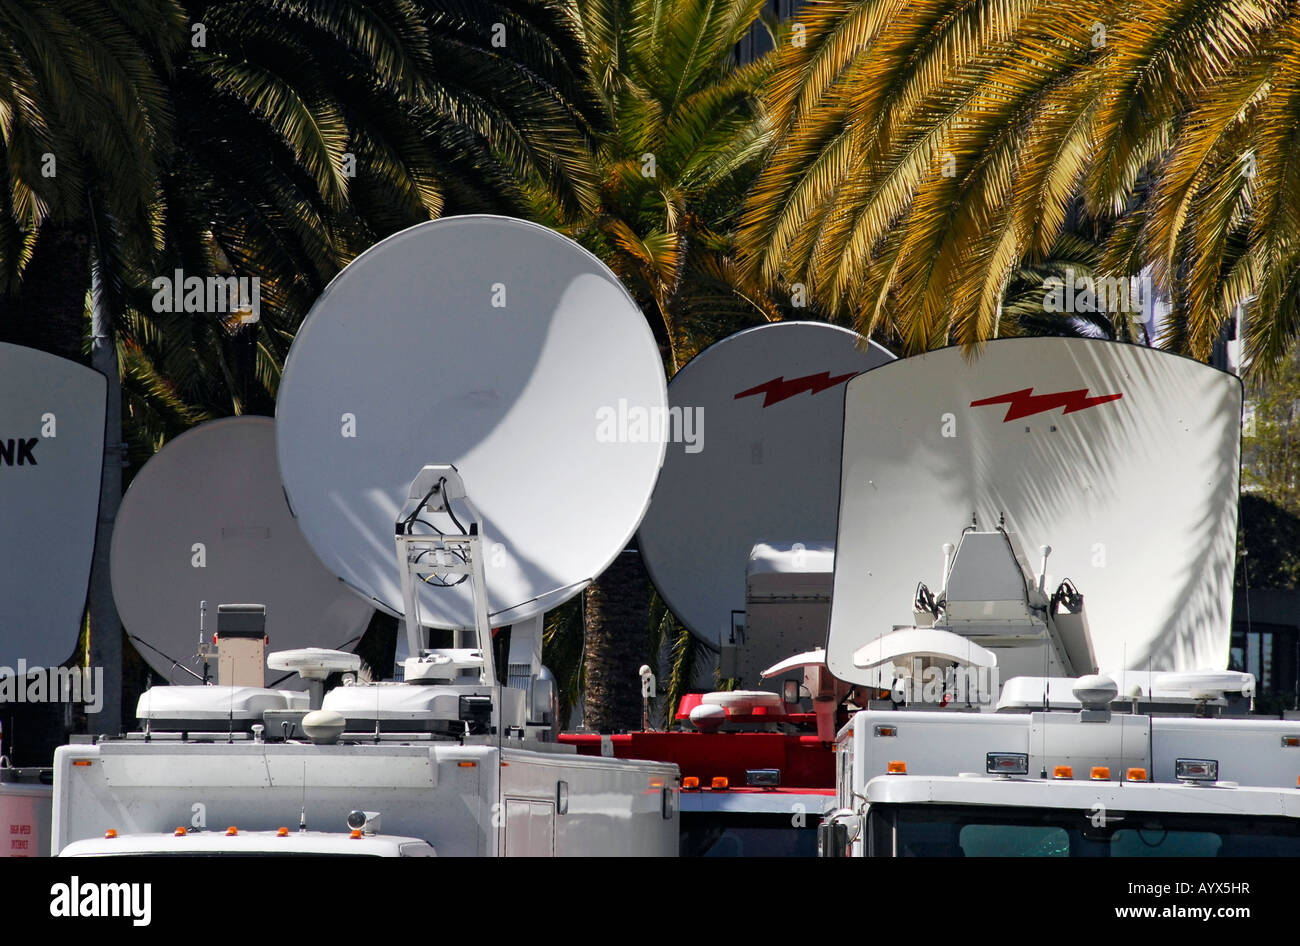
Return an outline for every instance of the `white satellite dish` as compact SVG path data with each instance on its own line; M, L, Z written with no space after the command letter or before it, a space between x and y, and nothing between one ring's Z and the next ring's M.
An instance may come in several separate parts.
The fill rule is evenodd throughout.
M468 215L424 223L381 241L345 268L320 297L293 342L277 401L278 450L286 493L304 533L327 567L378 606L396 615L404 609L394 543L394 525L413 479L426 464L454 464L481 518L490 622L497 626L523 621L576 595L623 550L645 512L664 453L666 387L660 354L642 313L612 272L577 244L543 227L510 218ZM473 626L470 584L421 587L421 620L433 627Z
M74 362L30 348L0 342L0 524L3 546L0 562L0 665L15 671L20 658L31 668L61 664L73 652L81 626L96 532L105 437L106 379L100 374Z
M857 377L847 385L841 499L827 663L832 673L849 682L872 685L871 674L855 666L854 653L896 625L911 625L917 582L943 587L944 543L957 543L974 515L985 532L1003 523L1025 561L1038 564L1040 546L1049 546L1046 591L1067 579L1082 593L1098 666L1176 671L1226 666L1229 652L1237 515L1242 387L1237 377L1167 352L1094 340L1023 338L994 341L972 362L956 347L910 358Z
M153 669L176 683L196 682L172 666L175 659L192 671L199 638L200 602L206 602L206 638L216 631L219 604L252 603L266 605L266 632L275 651L326 645L339 648L363 633L374 609L329 573L315 556L292 517L283 495L275 452L275 424L270 418L246 416L206 422L167 443L137 474L122 501L110 551L114 599L125 628L148 645L137 648ZM268 684L285 674L267 670ZM213 659L210 672L215 680L217 665Z
M699 638L715 648L733 613L746 607L747 567L758 542L769 542L796 553L786 558L813 571L831 558L828 541L835 537L843 411L843 385L854 375L894 359L888 351L849 330L816 322L776 322L741 331L705 349L675 375L668 387L671 409L704 421L698 443L672 442L638 541L644 564L669 609ZM745 640L743 679L757 684L760 671L794 652L810 649L824 640L824 624L807 639Z

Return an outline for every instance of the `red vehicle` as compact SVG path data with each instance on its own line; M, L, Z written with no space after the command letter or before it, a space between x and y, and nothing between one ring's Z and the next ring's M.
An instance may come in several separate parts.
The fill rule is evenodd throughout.
M641 731L615 734L568 733L558 736L561 743L576 746L580 754L677 763L682 775L681 812L681 854L685 856L816 856L817 826L824 811L832 804L835 790L835 756L831 745L818 735L816 713L799 712L796 704L785 704L782 695L757 690L686 695L679 709L676 720L697 728L667 732Z

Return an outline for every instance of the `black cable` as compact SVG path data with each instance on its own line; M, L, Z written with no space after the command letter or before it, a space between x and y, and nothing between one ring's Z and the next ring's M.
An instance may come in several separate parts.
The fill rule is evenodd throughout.
M411 514L403 522L405 534L409 534L409 529L411 524L417 517L420 511L425 505L433 494L439 490L446 481L445 477L441 477L438 483L434 484L419 502L415 506Z
M182 665L179 661L135 635L127 633L129 638L149 648L171 662L173 667L180 669L203 682L203 677L199 674Z
M446 508L446 512L453 522L459 528L461 535L468 535L468 532L455 515L450 503L449 501Z
M430 497L441 490L447 481L446 477L440 477L438 482L429 490L404 521L404 533L410 535L411 524L418 522L435 531L439 537L446 537L446 533L434 523L420 517L420 512L426 505ZM468 574L462 575L457 581L450 582L434 573L421 578L422 583L436 587L452 588L460 585L469 578ZM464 527L456 517L451 509L450 501L444 500L446 512L459 529L462 535L469 535ZM448 549L447 551L461 562L467 564L467 560L463 553ZM422 557L430 553L432 549L426 549L415 557L414 562L418 563Z

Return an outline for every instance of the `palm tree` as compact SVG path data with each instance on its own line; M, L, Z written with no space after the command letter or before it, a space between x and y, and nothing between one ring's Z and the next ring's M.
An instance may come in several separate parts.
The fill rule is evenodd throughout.
M260 321L232 332L221 321L153 310L147 282L126 299L121 345L128 370L128 401L138 459L146 459L163 441L198 419L235 413L271 413L282 363L298 326L316 297L341 267L380 238L443 213L523 211L523 179L543 181L560 207L576 214L593 203L594 188L588 165L572 156L585 151L584 118L570 102L577 80L566 62L577 58L562 14L543 3L506 0L466 5L449 0L303 3L190 2L191 31L202 25L201 43L190 42L174 80L178 148L163 180L168 238L156 271L258 277L261 290Z
M548 2L505 0L469 5L447 0L299 4L281 1L57 3L14 4L0 12L3 202L0 220L0 336L80 358L85 347L87 295L91 300L94 365L110 377L109 431L121 429L117 411L124 404L133 461L143 462L169 437L207 416L269 411L292 334L321 288L352 257L389 232L451 210L521 211L525 179L543 182L567 214L591 208L595 191L585 163L584 119L569 102L574 52L562 15ZM151 280L178 268L188 275L230 274L261 279L261 320L234 331L221 320L153 310ZM116 617L108 584L107 554L122 476L114 433L107 453L92 593L92 661L113 675ZM99 719L115 730L117 713L110 707ZM126 380L123 398L114 386L120 369Z
M1253 299L1249 346L1259 369L1276 364L1300 330L1295 282L1298 272L1295 134L1300 98L1300 11L1281 0L1244 4L1223 0L1030 0L1020 3L865 0L832 0L806 11L799 43L784 43L765 93L778 139L776 152L748 197L741 234L744 274L770 287L802 283L823 313L853 320L863 332L895 330L909 353L955 342L972 348L1003 330L1000 303L1014 271L1043 259L1059 238L1073 203L1108 232L1098 271L1110 277L1150 275L1173 310L1162 337L1166 346L1203 358L1240 302Z
M579 240L610 266L637 299L662 346L669 375L710 342L741 327L779 315L778 306L761 293L748 293L737 278L731 234L741 198L765 154L769 135L755 94L768 68L764 61L737 68L733 50L758 20L764 0L572 0L571 29L581 49L583 100L576 109L591 144L584 157L597 184L595 205L574 213L540 180L531 184L531 217ZM652 620L650 582L633 546L587 589L583 611L584 638L581 650L572 645L573 620L552 621L547 658L566 661L555 669L560 680L584 682L586 725L599 731L640 726L639 666L658 663L657 635L667 626L658 614ZM580 655L581 669L568 663Z
M567 213L546 188L534 187L532 216L581 241L611 267L642 305L665 349L670 374L703 345L737 328L778 314L769 299L745 292L736 275L731 231L739 202L766 152L769 134L758 107L757 90L768 69L765 60L737 68L733 49L758 21L764 0L573 0L574 29L581 45L592 143L587 158L597 182L597 202L587 213Z
M108 554L112 522L120 499L121 467L114 431L120 429L120 405L116 396L117 363L111 343L111 310L120 286L145 271L160 241L160 173L168 153L173 117L166 83L184 39L185 11L173 0L146 0L133 4L92 4L53 0L49 2L9 4L0 13L0 99L4 129L0 150L0 290L0 337L81 361L89 348L91 365L109 378L108 431L101 486L100 527L97 531L89 597L91 640L90 661L114 681L120 677L121 637L108 579ZM105 731L116 731L120 721L118 694L112 685L96 723Z

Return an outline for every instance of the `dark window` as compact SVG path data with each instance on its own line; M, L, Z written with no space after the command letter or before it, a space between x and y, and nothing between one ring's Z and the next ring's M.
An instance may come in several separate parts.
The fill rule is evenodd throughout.
M898 856L1123 857L1200 857L1273 856L1300 857L1300 819L1261 817L1109 811L1106 826L1095 826L1091 814L1070 809L1006 808L983 806L873 805L867 815L874 856L887 856L894 847Z
M754 814L682 812L680 854L685 857L815 857L817 852L817 826L819 819L816 814L806 815L806 827L799 828L792 826L792 817L789 813Z

